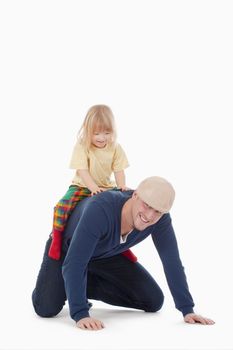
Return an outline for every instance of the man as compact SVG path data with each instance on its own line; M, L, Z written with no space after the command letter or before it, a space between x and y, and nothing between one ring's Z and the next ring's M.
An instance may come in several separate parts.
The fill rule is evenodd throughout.
M160 177L154 176L146 179L140 183L136 191L107 191L82 201L75 209L68 222L64 235L62 260L58 261L53 260L48 257L48 250L51 242L51 238L47 241L44 257L33 295L33 303L36 313L43 317L51 317L57 315L63 307L67 298L69 303L70 315L80 329L98 330L104 327L102 321L92 318L89 314L90 303L87 298L99 300L114 305L143 310L147 312L156 312L162 307L164 296L159 286L149 273L137 262L130 260L121 253L143 240L148 236L151 235L163 265L167 281L177 309L182 312L185 322L191 323L214 324L212 320L195 314L193 310L194 304L192 297L189 291L184 270L180 258L176 240L169 213L175 197L174 189L168 181Z

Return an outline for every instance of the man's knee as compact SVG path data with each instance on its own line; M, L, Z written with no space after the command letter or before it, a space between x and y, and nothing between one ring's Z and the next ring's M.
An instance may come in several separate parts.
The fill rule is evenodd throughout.
M48 318L56 316L58 314L59 314L63 307L63 305L54 305L51 303L45 303L40 301L36 298L35 291L34 291L32 295L32 300L33 306L35 311L38 316Z
M162 291L159 293L158 293L149 301L148 302L145 309L145 312L156 312L160 310L161 309L164 302L164 296L162 292Z
M53 308L53 309L47 306L35 304L33 302L34 309L36 313L38 316L48 318L53 317L59 314L62 309L62 307Z

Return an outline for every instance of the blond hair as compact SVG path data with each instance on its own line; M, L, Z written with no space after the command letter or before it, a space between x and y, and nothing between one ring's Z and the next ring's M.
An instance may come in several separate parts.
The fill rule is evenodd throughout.
M85 118L83 123L78 133L78 140L87 150L90 149L92 142L91 142L94 132L100 132L106 130L112 134L111 144L116 142L116 130L114 118L113 114L111 110L108 106L104 105L93 105L88 111Z

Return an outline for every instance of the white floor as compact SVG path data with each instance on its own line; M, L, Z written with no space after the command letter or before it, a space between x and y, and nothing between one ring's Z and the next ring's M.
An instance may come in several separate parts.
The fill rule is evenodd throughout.
M217 322L214 326L188 325L183 322L180 316L176 311L172 312L166 305L161 312L156 314L147 314L142 312L114 307L110 307L99 302L96 302L92 313L93 316L104 321L106 327L104 330L95 332L85 331L78 329L68 315L68 309L64 308L60 315L52 319L43 319L38 317L34 314L30 305L28 303L26 308L22 305L15 310L15 314L6 316L2 319L1 336L0 348L5 350L12 349L113 349L162 349L166 350L171 349L220 349L233 349L232 344L232 334L230 318L225 318L224 315L217 312L214 316Z
M35 278L35 265L30 266L25 260L20 261L15 248L13 249L18 265L12 265L8 268L7 273L1 284L1 315L0 346L1 350L29 349L33 350L46 349L75 349L79 350L86 349L115 349L123 350L128 349L158 349L168 350L172 349L199 350L203 349L214 350L233 350L232 323L231 314L232 310L231 291L227 290L221 294L219 289L213 290L213 280L210 276L208 286L205 291L198 288L194 288L198 308L196 311L214 319L217 323L212 326L190 325L183 322L182 316L174 307L173 302L164 283L165 303L160 312L153 314L145 313L140 311L114 307L93 300L92 316L103 321L105 325L105 329L97 332L83 331L77 328L69 315L67 305L57 317L49 319L40 318L35 314L31 304L31 292ZM4 272L4 264L1 265ZM214 302L219 298L218 303Z

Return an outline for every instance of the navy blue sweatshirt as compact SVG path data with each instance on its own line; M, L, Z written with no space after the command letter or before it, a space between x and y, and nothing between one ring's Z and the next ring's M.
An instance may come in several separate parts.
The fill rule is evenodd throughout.
M89 316L89 308L86 294L87 272L87 266L90 260L110 257L126 250L137 244L151 234L155 246L162 262L166 278L177 309L181 311L184 315L193 311L194 302L189 291L184 270L180 258L176 239L169 214L164 214L156 224L150 226L143 231L134 229L128 236L126 242L120 244L121 220L121 213L123 205L132 195L133 191L107 191L83 200L78 204L71 215L64 233L64 241L63 248L67 253L64 261L62 270L67 298L69 303L70 313L71 317L76 321Z

